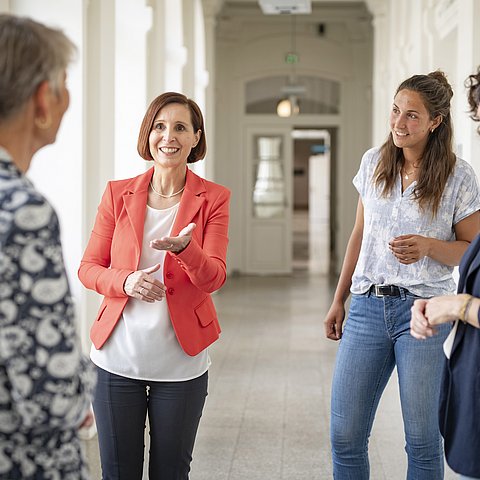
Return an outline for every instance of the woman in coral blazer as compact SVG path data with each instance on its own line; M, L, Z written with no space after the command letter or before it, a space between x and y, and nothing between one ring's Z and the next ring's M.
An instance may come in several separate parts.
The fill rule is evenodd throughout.
M79 278L86 287L105 296L91 330L92 347L91 358L97 367L99 378L94 400L94 410L98 429L103 479L142 479L145 419L148 413L150 428L150 479L188 479L195 437L207 393L208 368L210 364L207 347L219 337L220 327L210 294L222 286L226 278L226 258L230 192L225 188L201 178L188 169L187 164L202 159L206 151L203 117L195 102L178 93L166 93L153 100L146 113L139 133L138 150L143 159L154 161L154 167L135 178L109 182L99 207L94 227L79 270Z

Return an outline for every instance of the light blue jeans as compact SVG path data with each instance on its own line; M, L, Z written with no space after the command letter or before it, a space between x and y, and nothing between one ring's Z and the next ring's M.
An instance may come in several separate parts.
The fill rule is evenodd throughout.
M451 327L447 323L439 327L437 335L424 341L414 339L409 333L410 309L416 297L403 290L401 296L378 297L368 294L352 296L349 314L337 354L332 387L331 410L331 438L334 479L339 480L369 480L368 442L377 408L382 394L395 366L398 374L400 396L408 459L407 480L442 480L444 475L443 445L438 426L438 412L439 390L444 359L442 345Z

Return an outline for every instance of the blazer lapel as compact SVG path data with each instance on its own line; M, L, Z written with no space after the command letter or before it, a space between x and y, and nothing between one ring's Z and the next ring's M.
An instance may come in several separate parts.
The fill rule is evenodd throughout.
M205 187L201 178L187 168L186 183L184 192L180 204L178 213L173 226L171 236L177 236L182 229L188 225L198 212L205 201L205 197L200 195L205 192Z
M144 223L146 208L148 197L148 186L153 174L153 167L140 176L134 178L130 184L126 186L123 196L124 203L130 224L132 225L139 250L140 252L143 240ZM201 178L187 168L186 181L185 189L180 203L179 210L172 229L172 236L176 236L195 216L205 201L205 197L200 195L206 191L203 182Z
M133 179L132 183L126 187L123 197L125 208L131 225L134 231L139 253L140 253L143 240L144 225L146 208L148 198L148 185L153 173L153 167L143 174Z

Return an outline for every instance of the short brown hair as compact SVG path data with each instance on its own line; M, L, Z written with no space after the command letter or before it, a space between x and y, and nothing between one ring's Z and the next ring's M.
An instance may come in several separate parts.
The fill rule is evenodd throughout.
M183 105L189 109L194 132L201 131L199 140L197 144L191 151L187 159L187 163L193 163L204 158L206 153L206 140L203 116L201 110L195 102L184 95L176 92L166 92L155 98L150 104L143 119L138 137L137 150L140 156L145 160L153 160L150 150L149 143L149 136L152 129L155 118L160 110L169 104L175 103Z

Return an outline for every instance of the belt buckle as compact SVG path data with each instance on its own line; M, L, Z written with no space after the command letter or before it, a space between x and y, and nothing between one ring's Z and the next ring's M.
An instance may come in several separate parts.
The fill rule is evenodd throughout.
M374 285L374 288L375 296L380 297L384 297L385 295L386 294L382 293L382 285Z

